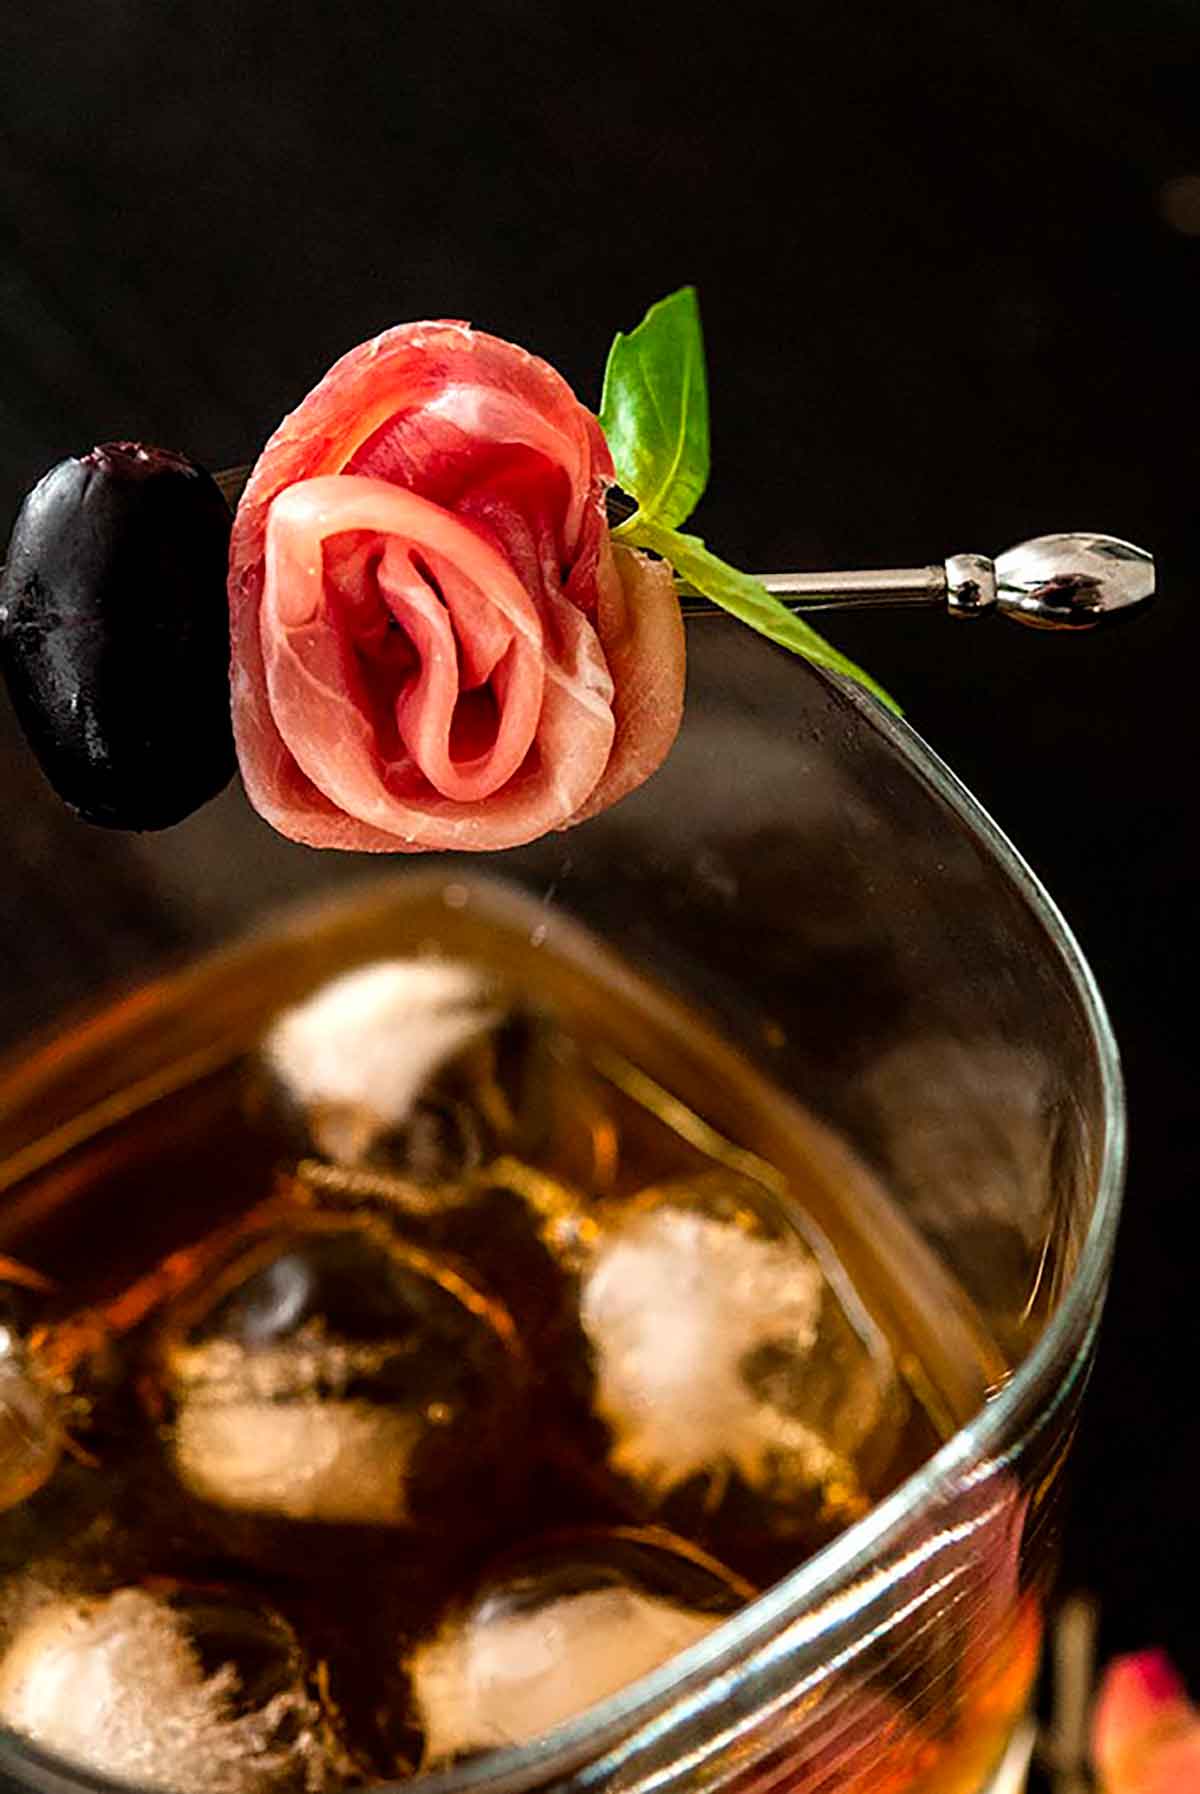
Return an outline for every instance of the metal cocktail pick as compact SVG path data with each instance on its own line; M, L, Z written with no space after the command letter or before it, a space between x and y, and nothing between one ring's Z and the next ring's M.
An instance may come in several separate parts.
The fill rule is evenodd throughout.
M1066 630L1089 629L1116 616L1134 613L1155 595L1155 562L1148 552L1128 542L1106 535L1078 532L1043 536L1022 542L994 560L970 552L951 555L942 565L863 572L760 574L761 583L796 610L835 611L941 606L953 617L975 617L996 613L1039 628ZM691 604L685 600L685 612L693 614Z
M972 553L952 554L944 563L915 568L866 571L771 573L757 575L763 585L795 611L835 612L939 606L956 618L999 614L1036 627L1061 630L1086 630L1117 616L1134 614L1151 600L1156 589L1153 555L1133 544L1107 535L1076 531L1026 540L995 559ZM699 619L725 614L684 584L681 591L683 615ZM237 467L214 476L229 502L235 503L249 475L250 467Z
M1151 554L1133 544L1107 535L1079 532L1042 536L1021 543L993 560L975 553L954 553L943 563L914 568L865 571L765 573L756 577L794 612L835 612L940 606L956 618L1000 614L1036 627L1061 630L1088 629L1117 616L1134 614L1152 599L1155 589L1155 564ZM686 617L701 619L725 614L701 595L681 583L682 610ZM231 505L236 503L252 469L242 465L216 474L216 482ZM614 522L620 519L623 501L616 495L609 502Z

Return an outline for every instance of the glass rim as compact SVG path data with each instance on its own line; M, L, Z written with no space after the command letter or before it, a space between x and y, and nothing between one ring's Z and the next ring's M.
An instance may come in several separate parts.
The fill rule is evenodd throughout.
M1104 1123L1093 1208L1069 1285L1039 1339L1000 1391L932 1456L866 1515L684 1652L532 1742L497 1749L450 1768L372 1785L382 1794L515 1794L551 1780L561 1781L630 1739L642 1727L701 1694L714 1677L728 1675L752 1654L870 1569L874 1558L900 1535L916 1511L949 1492L964 1468L983 1463L993 1454L1021 1409L1056 1382L1099 1317L1119 1219L1126 1157L1126 1108L1119 1052L1096 980L1068 924L1044 885L968 787L912 727L851 683L819 669L807 669L853 706L984 845L1044 929L1066 972L1088 1028L1099 1073ZM73 1765L0 1725L0 1770L54 1794L127 1794L131 1785Z

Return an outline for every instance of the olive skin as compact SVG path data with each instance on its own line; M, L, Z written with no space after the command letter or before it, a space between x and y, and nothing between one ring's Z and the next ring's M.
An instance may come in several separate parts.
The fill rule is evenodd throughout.
M211 475L178 454L136 444L115 442L57 464L29 493L16 520L0 591L0 661L16 714L48 780L65 803L88 823L144 832L172 826L220 792L230 780L236 764L230 717L227 567L232 515Z

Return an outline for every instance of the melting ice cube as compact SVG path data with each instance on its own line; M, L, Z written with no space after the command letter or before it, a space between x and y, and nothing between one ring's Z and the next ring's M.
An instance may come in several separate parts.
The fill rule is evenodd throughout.
M0 1718L36 1743L110 1777L187 1794L252 1794L322 1789L344 1761L307 1692L299 1648L286 1623L268 1611L241 1608L212 1596L165 1595L130 1586L100 1598L32 1594L0 1662Z
M706 1508L711 1512L734 1473L759 1497L782 1506L831 1488L844 1508L860 1500L854 1455L872 1432L893 1418L896 1404L890 1357L880 1337L867 1343L849 1322L819 1260L797 1233L763 1222L747 1180L716 1173L646 1193L605 1229L581 1282L580 1317L593 1355L596 1411L612 1432L611 1464L658 1501L698 1478L707 1484Z
M311 1150L340 1165L379 1164L424 1183L453 1178L475 1167L514 1132L523 1106L528 1038L535 1025L506 1006L491 979L469 964L437 959L398 959L367 964L331 981L302 1003L281 1014L263 1041L262 1056L276 1098L300 1123Z
M439 1537L454 1515L470 1537L479 1529L478 1480L505 1481L523 1420L523 1370L512 1324L503 1308L467 1283L448 1263L404 1245L374 1220L312 1216L309 1225L264 1237L190 1297L169 1325L163 1348L164 1376L174 1409L172 1448L177 1474L193 1493L223 1508L298 1521L401 1527L431 1525Z
M708 1634L754 1591L720 1566L667 1533L615 1532L560 1536L498 1568L469 1602L448 1614L437 1634L411 1654L408 1669L429 1765L474 1751L528 1742L621 1689Z

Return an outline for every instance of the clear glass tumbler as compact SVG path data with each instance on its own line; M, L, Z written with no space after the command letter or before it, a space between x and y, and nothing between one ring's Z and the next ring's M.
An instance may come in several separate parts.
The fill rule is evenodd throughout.
M691 628L686 725L666 766L642 791L580 828L506 855L382 867L349 894L339 888L365 869L275 843L227 805L207 827L212 879L235 891L239 853L253 851L279 887L331 889L233 947L149 987L9 1067L0 1088L0 1254L19 1260L30 1228L79 1230L100 1258L163 1232L163 1203L100 1165L108 1132L135 1109L167 1106L247 1052L275 1012L333 973L413 944L412 880L451 933L481 876L514 882L526 895L511 912L530 965L578 921L658 987L683 1095L734 1149L779 1162L772 1133L794 1100L813 1121L821 1152L851 1190L860 1239L904 1281L909 1258L923 1260L912 1327L951 1343L967 1309L994 1349L996 1370L938 1451L853 1523L680 1656L542 1738L416 1777L409 1794L518 1794L525 1790L738 1790L740 1794L980 1794L993 1787L1028 1705L1054 1557L1059 1484L1095 1345L1117 1220L1123 1161L1123 1097L1115 1048L1092 977L1052 901L966 790L911 731L868 700L716 619ZM71 1794L108 1785L9 1732L0 1735L0 1778L17 1787ZM704 1014L732 1049L727 1077L712 1079L710 1059L689 1066L684 1012ZM780 1094L776 1112L745 1097L743 1067L757 1067Z

